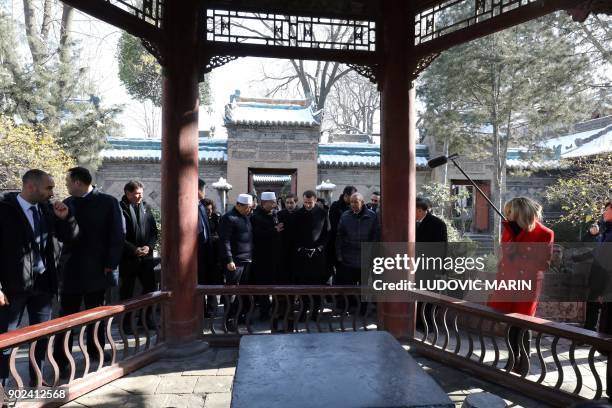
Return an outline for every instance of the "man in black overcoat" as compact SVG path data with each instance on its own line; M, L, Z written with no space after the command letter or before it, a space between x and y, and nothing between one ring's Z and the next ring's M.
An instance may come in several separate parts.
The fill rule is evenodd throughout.
M293 214L290 227L290 231L292 246L292 271L294 283L300 285L326 285L331 275L330 271L327 266L327 257L326 250L330 236L330 225L327 212L316 205L316 192L309 190L303 193L303 206ZM311 317L316 320L321 302L320 297L315 297ZM308 297L303 297L304 306L301 318L303 320L310 303Z
M217 230L219 219L217 219L217 223L213 225L207 207L213 205L212 201L206 199L205 187L206 185L205 180L199 179L198 186L198 227L197 231L198 255L198 284L203 285L219 285L223 284L223 275L221 269L218 264L219 242ZM217 309L218 301L216 295L206 295L205 317L212 317Z
M349 185L344 188L341 196L330 205L329 212L330 230L329 239L326 250L327 254L328 269L330 270L330 274L334 274L334 269L338 269L335 246L339 222L341 217L346 211L350 210L350 198L357 191L356 187Z
M415 248L415 256L420 257L442 258L446 257L448 236L445 222L431 213L431 203L429 199L420 196L416 198L416 222L415 239L416 243ZM435 275L443 271L433 268L425 270L423 269L416 271L415 278L417 285L421 284L425 285L427 281L435 279ZM421 311L422 304L419 302L417 310L417 328L424 329ZM431 313L431 304L426 304L425 311L426 319L430 331L432 326Z
M330 235L330 223L326 212L316 205L316 195L315 191L307 190L303 196L303 207L296 211L293 217L291 234L294 247L293 254L293 267L294 275L293 280L296 284L315 285L325 285L330 277L326 264L326 248Z
M253 284L262 285L275 285L279 284L282 262L282 255L281 251L282 245L281 234L283 230L283 225L279 223L278 215L276 212L276 197L274 192L263 192L261 195L260 205L253 211L251 218L251 222L253 229L253 261L251 273ZM258 300L260 307L260 319L265 320L269 319L270 307L270 300L268 296L260 296Z
M124 195L121 200L120 204L126 227L126 233L121 261L119 269L120 283L120 300L133 298L136 279L140 282L143 294L152 292L156 290L157 284L155 280L153 251L158 239L158 228L151 207L143 200L144 194L144 187L142 183L133 180L128 182L124 187ZM150 329L155 327L155 323L148 315L147 320L147 325ZM129 318L124 321L124 327L131 331L129 315L125 316Z
M74 215L79 226L79 235L76 239L66 244L62 249L60 289L60 317L79 312L83 303L86 310L104 305L105 289L117 285L118 277L117 269L122 256L125 240L124 221L118 200L112 196L101 192L92 185L92 176L86 168L76 167L67 170L66 183L70 197L63 201ZM93 324L87 327L87 348L90 358L95 360L100 357L93 338ZM60 367L62 376L67 376L67 361L61 342L56 342L55 355ZM104 326L100 325L98 336L101 346L104 347Z
M0 305L0 334L17 329L26 308L28 313L28 323L32 325L50 320L52 311L52 302L57 293L57 268L61 247L60 242L68 242L78 235L78 227L76 221L66 205L58 201L50 204L55 184L52 176L42 170L32 169L23 174L21 193L8 193L0 197ZM6 348L0 355L0 377L4 386L8 376L8 357L11 350ZM47 340L43 338L38 341L35 351L35 358L41 370L46 350ZM37 386L34 370L30 364L30 387Z

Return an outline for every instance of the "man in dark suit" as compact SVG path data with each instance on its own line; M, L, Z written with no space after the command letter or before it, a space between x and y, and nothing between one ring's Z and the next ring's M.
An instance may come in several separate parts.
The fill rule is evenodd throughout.
M205 202L205 181L199 178L198 185L198 228L197 232L198 242L198 284L203 285L216 285L223 284L223 279L220 270L217 266L217 255L214 250L215 248L210 224ZM218 304L216 295L206 295L206 304L205 317L211 317L214 313Z
M253 250L252 283L258 285L278 285L280 279L282 263L282 254L279 253L282 243L281 239L284 225L279 222L279 218L276 209L276 197L274 192L262 192L260 205L253 212L251 218L251 222L253 230ZM269 296L265 295L257 298L260 309L260 319L264 321L269 319L271 305Z
M335 248L337 231L341 216L347 211L350 210L350 199L353 194L357 192L357 188L351 185L349 185L344 188L341 196L335 201L331 205L329 209L329 221L330 225L329 238L326 250L327 256L327 265L331 276L338 269L339 265L337 265L336 254L336 246Z
M327 266L327 259L326 250L330 236L330 222L327 212L323 209L316 205L316 193L310 189L303 193L303 206L293 214L289 232L293 246L292 255L292 271L294 284L305 285L325 285L331 276L330 270ZM316 320L321 303L320 297L315 296L312 308L312 318ZM310 305L309 299L305 298L301 318L303 320Z
M79 226L79 234L77 239L64 246L62 250L62 261L60 287L60 317L81 311L82 302L87 310L103 305L106 289L117 284L116 270L120 262L123 251L125 236L122 213L118 200L92 186L92 177L89 171L82 167L75 167L68 170L66 183L70 197L63 201L74 215ZM66 376L67 361L61 342L56 342L55 356L61 366L61 375ZM87 348L90 358L97 359L98 354L93 337L93 324L87 328ZM98 334L100 344L104 346L104 328L101 324Z
M78 230L76 221L65 204L58 202L49 205L49 200L53 195L54 179L44 171L34 169L26 172L22 179L22 189L20 193L5 194L0 200L0 291L0 334L16 329L27 306L29 324L35 324L48 321L51 315L53 297L57 295L57 265L56 261L59 257L60 247L59 241L67 242L76 237ZM8 376L8 348L0 356L0 377L3 383ZM46 349L46 339L40 339L36 347L35 358L40 368ZM37 386L34 371L30 365L30 387Z
M120 280L120 299L125 300L133 297L136 278L140 281L142 288L142 293L149 293L155 291L157 286L155 281L153 251L158 239L158 231L156 223L151 207L143 200L144 192L144 185L138 181L129 181L124 187L124 195L121 200L120 205L125 222L126 232L119 272ZM126 315L124 326L129 332L131 329L130 316ZM152 329L156 323L147 315L147 326Z
M429 199L420 196L416 198L416 209L415 256L421 256L433 258L444 258L446 255L446 244L448 240L447 229L445 222L431 213L431 203ZM415 280L418 285L425 285L428 281L432 280L439 271L434 268L418 270L415 275ZM420 302L417 309L417 328L424 329L421 312L422 304ZM431 331L431 304L427 304L425 308L426 321Z
M431 213L431 205L429 200L423 197L417 197L416 202L416 242L448 242L447 231L446 223Z

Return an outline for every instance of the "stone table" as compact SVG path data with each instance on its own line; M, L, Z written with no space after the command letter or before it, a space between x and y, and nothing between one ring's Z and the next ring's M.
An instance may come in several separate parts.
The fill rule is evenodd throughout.
M455 407L442 389L413 359L389 333L381 331L361 332L243 336L240 343L238 364L234 381L231 406L235 408L252 407L278 408L319 406L324 407Z

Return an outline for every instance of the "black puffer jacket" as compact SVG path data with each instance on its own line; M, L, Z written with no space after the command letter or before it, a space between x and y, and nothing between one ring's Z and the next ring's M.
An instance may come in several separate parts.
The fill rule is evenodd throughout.
M39 205L48 230L47 241L45 245L46 269L45 273L39 276L34 274L34 247L35 243L32 229L17 199L17 193L8 193L0 197L0 290L7 294L9 301L12 294L29 292L34 288L35 280L43 276L46 280L44 288L54 294L57 290L57 266L61 249L61 242L67 242L75 238L78 233L78 228L75 218L70 214L66 222L56 217L50 205Z
M226 265L231 262L250 262L252 259L253 235L251 223L249 217L242 215L234 208L221 217L219 224L218 230L220 246L220 255L222 265Z

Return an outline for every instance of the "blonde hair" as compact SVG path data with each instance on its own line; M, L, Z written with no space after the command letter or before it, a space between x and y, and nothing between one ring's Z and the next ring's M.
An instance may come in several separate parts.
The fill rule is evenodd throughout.
M504 211L508 214L510 214L512 219L524 230L531 231L535 228L536 221L541 220L542 207L538 202L526 197L517 197L508 201L504 206Z

